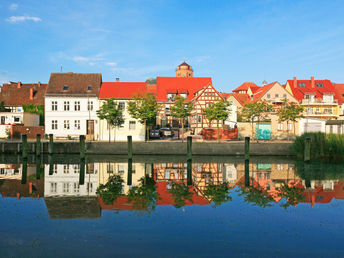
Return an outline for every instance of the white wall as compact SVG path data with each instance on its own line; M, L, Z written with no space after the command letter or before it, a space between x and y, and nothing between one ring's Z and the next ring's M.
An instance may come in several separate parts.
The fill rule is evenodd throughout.
M98 132L99 120L97 116L96 112L99 108L99 103L96 97L89 98L85 97L55 97L47 96L45 99L45 130L46 134L52 134L56 137L64 137L73 136L86 135L87 131L87 120L95 120L94 124L95 140L99 139L98 138ZM75 101L80 101L80 111L75 111L74 106ZM52 111L52 101L57 101L57 111ZM64 101L69 101L69 111L64 111ZM88 101L93 101L93 111L88 111ZM57 119L58 129L52 129L52 121ZM64 120L69 120L70 129L64 129ZM80 120L80 129L75 129L75 120Z
M302 135L305 131L306 124L310 124L308 125L315 124L321 124L321 126L319 132L325 132L326 128L325 130L326 125L326 121L325 119L307 118L301 118L299 121L299 135Z
M234 128L236 124L237 120L237 112L238 108L234 103L233 101L229 101L233 104L229 107L229 110L230 112L228 117L225 121L225 125L229 125L231 127L229 128Z

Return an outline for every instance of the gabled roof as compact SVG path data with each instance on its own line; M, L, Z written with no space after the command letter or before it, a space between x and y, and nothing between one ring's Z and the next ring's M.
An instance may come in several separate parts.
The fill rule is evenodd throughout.
M273 82L271 83L266 85L258 88L256 92L255 91L253 101L256 101L260 99L271 87L277 83L279 82Z
M13 106L21 106L27 104L44 105L44 99L47 89L48 84L36 83L27 83L23 84L20 82L17 83L11 82L9 83L3 84L0 94L0 102L4 102L4 105L8 107ZM33 97L34 98L30 99L31 92Z
M338 94L337 94L331 81L329 80L314 80L314 87L312 87L312 81L310 80L296 80L296 85L294 85L294 80L288 80L287 82L289 85L292 92L294 96L298 101L302 101L303 98L304 100L304 95L307 94L314 94L316 99L317 98L322 98L324 94L334 94L334 98L338 100ZM323 87L319 87L315 85L318 83L322 83ZM304 87L300 87L300 83L305 85Z
M251 102L251 99L249 95L247 94L240 94L236 93L232 93L227 97L232 96L243 106L245 106L245 104Z
M344 103L344 84L334 84L334 88L337 94L338 98L338 100L341 102L339 103Z
M186 93L183 91L187 91L187 102L194 98L194 93L198 91L204 87L210 84L212 85L212 81L210 77L157 77L157 89L156 93L158 102L167 102L167 93Z
M189 67L191 66L184 61L182 64L178 65L178 67L182 66L186 66Z
M101 73L72 73L51 73L50 78L48 85L47 95L54 95L52 96L60 95L64 96L75 95L98 96L100 88L102 81L102 77Z
M146 83L144 82L103 82L99 93L99 99L105 99L109 98L120 99L131 99L134 95L139 94L145 94L146 90Z
M232 91L234 92L243 91L247 91L250 87L251 89L251 90L253 93L260 87L255 84L256 83L250 82L244 82L244 83L234 90Z

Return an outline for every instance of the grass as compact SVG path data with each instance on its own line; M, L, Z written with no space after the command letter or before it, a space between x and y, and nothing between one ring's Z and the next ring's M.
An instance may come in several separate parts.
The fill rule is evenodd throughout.
M311 138L311 159L335 160L344 160L344 135L338 134L327 134L318 132L316 133L306 133L300 136L296 137L293 145L293 149L298 158L303 158L304 154L304 149L306 136Z

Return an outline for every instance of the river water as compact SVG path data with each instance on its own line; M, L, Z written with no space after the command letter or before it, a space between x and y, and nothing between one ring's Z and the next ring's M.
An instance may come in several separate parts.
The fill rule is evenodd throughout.
M0 257L108 257L119 256L160 257L207 257L242 256L252 257L269 256L277 257L294 256L344 256L344 246L342 242L344 235L344 165L337 163L306 163L284 158L263 157L252 159L247 164L240 158L216 157L196 157L189 162L183 157L145 156L135 157L131 160L117 156L102 156L88 157L82 162L77 156L31 157L26 162L15 156L2 156L0 167Z

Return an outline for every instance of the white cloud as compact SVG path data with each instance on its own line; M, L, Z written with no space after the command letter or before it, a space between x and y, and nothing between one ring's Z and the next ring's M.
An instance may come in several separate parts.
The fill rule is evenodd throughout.
M91 59L90 58L81 56L77 56L70 58L75 62L87 62Z
M18 4L16 3L12 3L11 5L10 3L9 10L15 11L13 10L16 10L18 8Z
M105 64L108 66L113 66L111 67L116 66L117 66L117 63L115 62L106 62Z
M21 22L30 21L38 22L42 21L41 18L32 16L12 16L6 19L6 21L10 23L17 23Z

